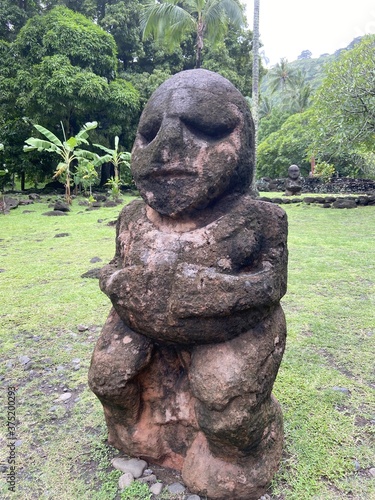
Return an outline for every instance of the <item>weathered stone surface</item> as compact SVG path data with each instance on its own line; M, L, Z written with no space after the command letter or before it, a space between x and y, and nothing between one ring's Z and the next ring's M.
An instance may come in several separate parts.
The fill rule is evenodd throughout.
M120 491L121 490L123 490L130 486L133 483L134 479L133 475L131 473L127 472L125 472L125 473L121 475L118 482Z
M182 471L184 482L191 492L214 499L256 499L263 494L278 466L281 456L283 436L281 409L271 393L285 346L286 328L280 301L286 290L287 272L287 223L284 211L273 204L255 198L252 189L253 163L253 125L246 101L226 79L205 70L192 70L176 75L166 82L153 94L141 117L132 156L132 171L143 201L135 201L123 208L117 223L115 257L101 272L100 286L114 304L93 354L88 383L103 404L108 430L108 442L129 455Z
M353 208L357 208L357 205L355 199L345 198L337 198L337 200L333 203L333 207L336 208L342 209L345 208L349 209Z
M162 492L163 487L163 483L159 482L155 483L150 486L150 492L157 496L158 495Z
M42 215L49 216L67 216L68 214L67 212L55 210L54 210L43 213Z
M18 199L7 196L4 196L3 200L2 201L3 205L3 209L4 211L8 211L17 208L19 205L19 201Z
M57 200L54 205L54 209L55 211L68 212L71 210L69 205L65 202L61 200Z

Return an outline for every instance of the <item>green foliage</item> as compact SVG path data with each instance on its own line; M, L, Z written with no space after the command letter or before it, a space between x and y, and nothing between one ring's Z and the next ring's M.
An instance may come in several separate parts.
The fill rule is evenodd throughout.
M21 30L15 43L16 48L26 63L33 65L40 62L47 56L62 55L68 57L71 64L90 71L111 80L115 77L117 51L115 41L111 35L82 15L61 6L53 9L42 16L36 16L29 20Z
M90 196L92 196L92 186L98 183L98 173L93 162L83 158L81 158L75 170L73 177L74 183L77 185L81 185L86 193L88 188Z
M105 5L105 16L99 21L100 26L113 36L117 46L118 56L124 70L130 69L134 62L142 56L144 52L141 40L139 26L139 21L142 2L138 0L124 0Z
M10 0L1 0L0 5L0 38L4 40L10 41L14 40L22 26L26 23L27 19L39 13L40 9L40 2L37 0L20 1Z
M286 177L288 169L291 164L296 164L300 167L302 175L309 175L310 167L308 151L311 141L310 127L311 115L310 109L302 113L292 114L282 125L278 131L272 133L259 143L257 151L257 177L269 177L273 178L282 177Z
M352 50L343 52L337 61L328 66L326 76L316 96L314 105L315 119L315 134L313 147L317 155L329 153L333 155L342 152L350 152L360 146L372 151L375 128L375 60L374 56L375 44L375 35L368 35L357 45Z
M47 129L56 130L62 120L67 136L73 135L78 132L80 124L94 120L100 123L96 136L97 142L106 142L106 136L119 135L130 149L133 140L135 124L138 118L140 101L139 94L132 84L122 79L113 79L116 73L117 64L115 43L112 36L81 15L63 8L50 10L46 15L33 18L23 28L13 45L0 40L0 54L4 63L0 66L0 122L1 138L6 145L5 162L12 173L26 174L31 179L44 180L46 175L52 175L50 164L45 155L23 155L22 145L31 132L30 121L44 124ZM55 33L65 32L65 28L69 34L69 42L55 38ZM29 118L29 122L22 120L25 116Z
M126 76L138 91L140 95L141 106L143 107L146 103L154 91L165 81L171 76L171 72L168 70L154 69L151 74L147 72L126 74Z
M261 119L259 123L258 136L258 142L259 144L264 140L271 134L278 131L285 122L291 115L291 113L285 110L280 107L271 107L267 108L267 102L261 101L260 106L260 113ZM263 113L268 113L264 116Z
M100 157L96 160L96 164L101 164L109 162L113 164L114 168L115 175L114 179L118 182L120 175L120 170L121 166L124 167L122 173L122 177L130 182L131 178L130 166L131 154L128 152L119 152L119 138L117 135L114 142L116 148L110 149L102 145L98 144L93 145L106 153L105 155Z
M202 67L209 70L217 72L229 80L246 96L251 96L252 90L252 55L251 51L252 43L252 32L244 28L236 28L231 26L224 38L214 44L208 42L203 52L203 60Z
M123 490L120 496L121 500L150 500L152 496L150 492L147 484L137 481L133 481L130 486L129 486Z
M62 160L57 166L54 177L59 177L64 181L66 190L65 195L66 200L70 205L71 201L70 185L71 169L71 165L75 160L84 159L94 159L98 156L86 150L75 149L82 144L88 145L88 132L97 127L97 122L87 122L76 135L66 139L64 127L61 122L64 139L63 143L54 133L39 124L33 124L39 133L47 138L47 140L31 137L25 141L24 151L28 152L36 150L40 152L44 151L48 153L54 153L60 156Z
M319 177L325 182L329 182L335 172L335 166L331 164L324 161L321 161L315 165L314 174L315 176Z
M106 186L110 187L109 192L114 201L118 200L121 191L120 190L122 183L121 179L119 178L114 178L112 177L107 181Z

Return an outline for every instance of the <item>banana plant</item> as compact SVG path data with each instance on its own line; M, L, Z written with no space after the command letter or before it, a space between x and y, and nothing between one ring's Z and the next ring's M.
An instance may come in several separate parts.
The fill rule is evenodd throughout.
M115 149L111 149L99 144L92 144L96 147L100 149L106 153L105 155L99 157L95 163L95 165L100 165L109 162L113 164L115 177L114 178L115 182L119 182L120 172L120 166L124 165L126 169L126 180L131 180L130 165L131 153L127 152L119 152L119 138L117 135L114 142L115 144Z
M54 134L49 130L38 124L33 124L37 131L44 136L48 140L32 137L28 138L23 149L27 152L36 150L58 154L62 159L57 166L53 177L62 179L65 185L65 199L68 204L71 204L71 168L73 160L90 159L94 161L98 160L98 155L89 151L81 149L76 149L82 144L89 144L88 140L89 132L97 127L97 121L92 122L87 122L76 135L66 139L65 130L61 121L64 140L62 141Z
M79 163L74 173L73 179L76 186L81 185L86 193L89 188L89 193L91 199L92 197L92 186L97 183L98 179L98 173L95 168L95 166L93 162L87 159L82 159Z

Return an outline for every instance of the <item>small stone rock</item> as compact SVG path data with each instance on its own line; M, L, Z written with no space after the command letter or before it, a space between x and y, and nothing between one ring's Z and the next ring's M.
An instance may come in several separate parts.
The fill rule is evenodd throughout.
M81 360L80 358L75 358L72 360L72 364L79 364Z
M58 233L53 237L57 238L66 237L70 235L69 233Z
M145 476L138 478L139 482L146 483L151 483L156 482L157 479L155 475L153 474Z
M82 325L78 325L77 328L79 332L83 332L88 330L88 326L84 325L80 324Z
M66 212L55 210L47 212L46 212L41 215L48 216L67 216L68 214Z
M151 469L145 469L144 474L143 472L143 476L148 476L152 474L153 474L153 470Z
M60 397L53 401L56 402L64 402L70 399L72 395L71 393L67 392L63 394L59 396Z
M59 200L54 205L54 209L55 211L68 212L70 211L70 208L68 204L64 202Z
M369 471L370 475L373 477L375 477L375 466L374 468L370 468Z
M118 484L120 489L123 490L129 486L130 486L134 479L133 475L129 472L127 472L120 476Z
M147 466L147 462L143 460L138 459L134 459L114 458L112 462L113 467L123 472L130 472L134 478L140 478Z
M350 395L350 390L346 388L342 387L334 386L333 389L335 391L341 392L345 394Z
M87 278L98 279L100 278L101 268L94 268L81 275L82 278Z
M199 496L195 494L191 495L190 495L185 499L188 500L201 500Z
M30 193L28 196L29 199L32 200L37 200L41 199L40 195L39 195L35 193Z
M102 259L98 257L94 257L90 259L90 262L93 263L102 262Z
M150 487L150 492L155 495L159 495L161 492L163 488L163 483L158 482L153 484ZM199 497L198 498L199 500Z
M28 356L21 356L20 355L19 360L22 365L24 365L28 364L31 360Z
M174 483L172 483L172 484L168 486L168 489L169 493L173 494L177 494L182 493L186 490L185 486L178 482Z

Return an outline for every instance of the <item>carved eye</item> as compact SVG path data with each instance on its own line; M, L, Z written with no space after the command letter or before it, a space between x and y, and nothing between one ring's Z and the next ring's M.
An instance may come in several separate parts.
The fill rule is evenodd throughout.
M230 123L214 123L185 117L181 119L181 120L191 133L198 137L208 140L218 140L222 139L230 134L234 129L236 124Z
M138 131L140 135L141 135L145 142L149 143L153 141L157 135L160 129L161 123L158 119L157 121L146 121L141 124L140 125Z

